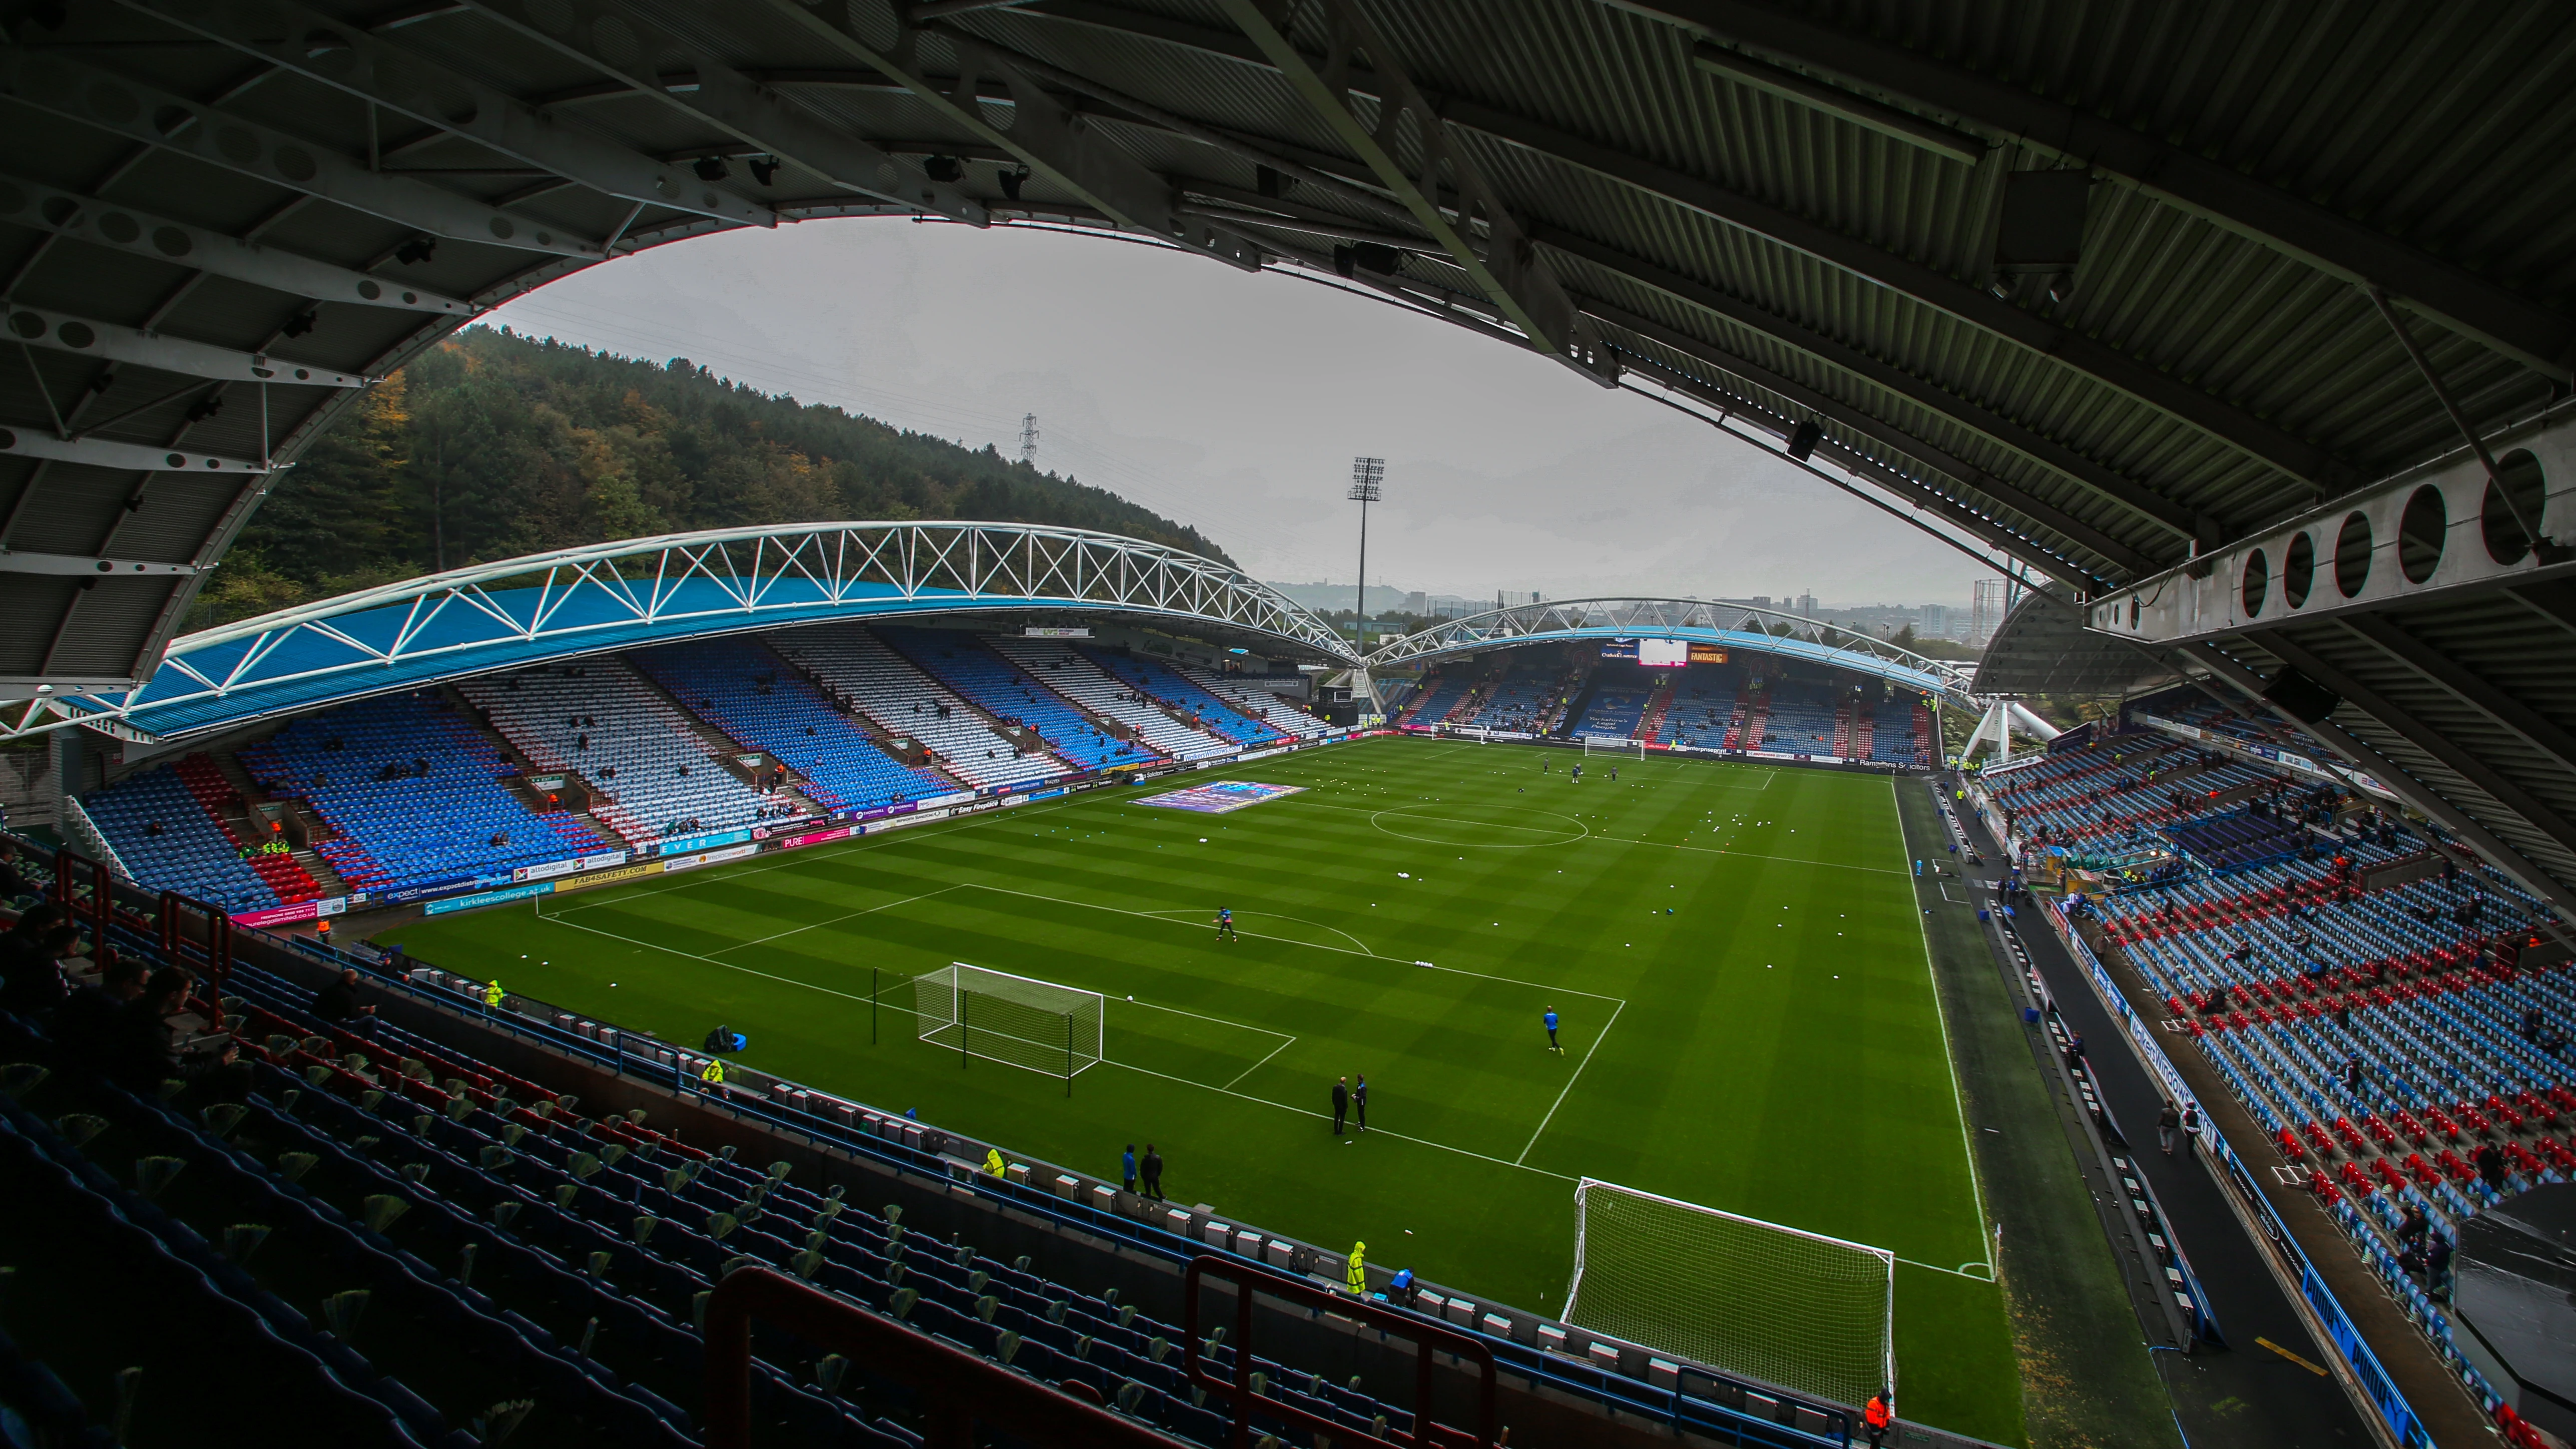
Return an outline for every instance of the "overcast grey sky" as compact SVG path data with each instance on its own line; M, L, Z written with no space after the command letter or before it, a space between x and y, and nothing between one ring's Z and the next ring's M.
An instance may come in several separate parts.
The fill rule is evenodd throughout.
M1039 231L852 218L677 243L585 271L492 314L493 323L651 359L683 355L740 381L1012 454L1024 412L1040 417L1040 467L1073 475L1200 528L1254 575L1275 581L1350 580L1355 567L1356 507L1342 498L1354 454L1387 458L1386 502L1371 510L1369 567L1372 583L1481 597L1501 588L1551 594L1815 595L1835 604L1966 602L1978 564L1788 465L1642 396L1592 387L1555 363L1384 304L1283 275L1253 274L1141 244Z

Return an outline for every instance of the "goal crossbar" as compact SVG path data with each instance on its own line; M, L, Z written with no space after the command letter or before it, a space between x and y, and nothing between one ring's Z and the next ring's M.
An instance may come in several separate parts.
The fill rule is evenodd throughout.
M1105 998L1102 993L961 963L913 977L917 1034L920 1040L969 1057L977 1057L1069 1080L1102 1061L1105 1049Z
M1897 1382L1892 1333L1895 1256L1891 1251L1586 1177L1577 1184L1577 1238L1565 1322L1855 1407Z

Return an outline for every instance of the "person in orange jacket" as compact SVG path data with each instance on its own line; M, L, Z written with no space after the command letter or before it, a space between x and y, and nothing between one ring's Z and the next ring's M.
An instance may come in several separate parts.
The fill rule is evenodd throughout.
M1864 1408L1864 1423L1866 1436L1874 1449L1880 1445L1894 1422L1888 1394L1883 1391L1873 1395Z

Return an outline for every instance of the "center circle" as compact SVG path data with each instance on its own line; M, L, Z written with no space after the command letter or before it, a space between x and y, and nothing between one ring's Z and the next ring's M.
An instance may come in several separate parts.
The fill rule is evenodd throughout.
M1506 806L1430 803L1375 812L1370 819L1377 830L1398 838L1456 848L1527 849L1571 843L1589 836L1589 829L1575 818L1554 812Z

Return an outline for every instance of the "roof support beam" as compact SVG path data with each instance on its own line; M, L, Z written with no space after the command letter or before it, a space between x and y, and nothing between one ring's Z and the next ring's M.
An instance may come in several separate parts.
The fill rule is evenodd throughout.
M0 175L0 219L132 254L314 300L468 317L479 310L470 302L269 247L255 245L211 229L170 220L136 208L61 189L16 176Z
M1678 351L1792 401L1823 418L1913 458L1987 495L2130 573L2152 572L2154 563L2112 537L1934 444L1916 437L1856 407L1724 349L1615 306L1585 297L1577 302L1587 314Z
M1959 321L2033 352L2182 422L2321 491L2332 491L2353 481L2353 471L2326 450L2094 337L2040 317L1946 273L1750 196L1539 122L1475 102L1451 100L1443 112L1451 121L1645 191L1905 295Z
M33 457L121 471L217 472L255 474L269 472L269 463L88 437L56 438L32 430L0 428L0 456Z
M2168 204L2344 280L2383 287L2403 305L2555 379L2576 378L2576 324L2499 284L2216 159L2110 120L2031 88L1975 72L1927 53L1823 23L1780 6L1719 0L1610 0L1621 8L1664 18L1700 32L1922 108L1947 113L1997 136L2104 174Z
M1930 267L1749 196L1498 108L1458 98L1443 98L1438 112L1450 125L1487 134L1661 197L1900 293L2088 377L2301 481L2321 495L2357 482L2351 467L2326 450L2095 338L2048 321ZM1276 69L1266 47L1254 55L1230 35L1090 0L1054 0L1045 8L1020 12L1144 37ZM1370 72L1361 67L1350 77L1354 94L1372 94ZM1226 0L1231 8L1254 0Z
M2080 581L2090 578L2086 570L1970 508L1828 437L1816 450L1833 457L1853 478L1864 478L1922 511L1934 514L1998 552L2048 576ZM1922 519L1908 516L1810 462L1789 457L1785 450L1766 447L1728 424L1736 416L1784 441L1793 424L1769 414L1760 405L1706 381L1670 370L1649 359L1630 357L1633 370L1651 372L1667 387L1724 411L1715 419L1675 406L1687 413L1911 524L1935 538L1976 558L1973 550L1929 527Z
M2561 882L2385 754L2329 719L2311 726L2280 710L2262 696L2266 682L2248 667L2209 644L2185 644L2174 652L2205 668L2246 698L2256 711L2268 713L2315 740L2338 757L2368 772L2379 785L2428 817L2444 825L2506 871L2522 887L2552 905L2567 920L2576 921L2576 890Z
M933 181L919 166L904 163L865 140L777 98L704 49L669 34L623 6L599 0L533 6L521 0L474 0L471 8L537 42L592 67L673 110L710 125L814 175L837 190L900 202L979 227L989 220L981 204L954 183ZM681 194L708 190L692 176L682 176ZM659 194L629 197L668 206Z
M1507 318L1542 349L1604 387L1615 385L1618 367L1470 156L1452 140L1441 111L1401 72L1394 53L1352 0L1320 0L1328 49L1319 66L1301 51L1259 0L1218 0L1222 7L1318 118L1367 166ZM1363 120L1357 105L1360 55L1367 58L1373 116ZM1440 202L1444 183L1456 193L1456 218ZM1471 223L1481 219L1486 232L1481 242L1470 234Z
M447 239L594 260L603 255L598 242L535 223L420 180L373 170L325 145L281 132L158 88L82 64L59 53L0 44L0 95L90 126Z
M271 0L256 9L206 4L201 0L122 0L129 7L292 73L365 99L376 106L620 199L645 202L740 225L773 226L776 218L766 205L695 177L580 127L558 123L518 99L433 61L408 45L286 0Z
M377 379L297 364L265 355L171 337L142 329L14 305L7 310L8 337L24 343L91 358L108 359L183 375L233 381L350 388L366 386Z
M2576 824L2452 740L2447 734L2377 692L2368 685L2289 639L2281 629L2254 633L2251 641L2405 738L2412 745L2498 802L2563 850L2576 855Z
M943 25L929 33L904 25L893 47L880 46L857 32L843 6L811 7L788 0L764 0L769 12L833 49L876 68L969 135L1007 151L1038 176L1126 227L1168 239L1248 271L1261 266L1259 246L1226 230L1176 217L1172 190L1140 160L1110 140L1089 117L1067 109L1005 55L976 37ZM958 76L943 83L918 65L917 54L924 34L934 34L955 52ZM1013 97L1008 128L988 120L979 97L986 81L998 81Z
M2343 616L2341 627L2433 681L2452 697L2490 719L2554 761L2561 768L2576 770L2576 732L2551 720L2382 615Z
M2058 473L2179 540L2217 542L2217 520L2195 520L2189 511L2145 486L2020 423L1996 413L1853 346L1783 318L1721 290L1558 227L1541 224L1530 229L1534 240L1690 305L1710 311L1863 381L1908 399L2034 463Z
M108 576L119 578L139 576L192 577L203 571L195 565L11 551L0 547L0 573L14 573L81 577L86 578Z

